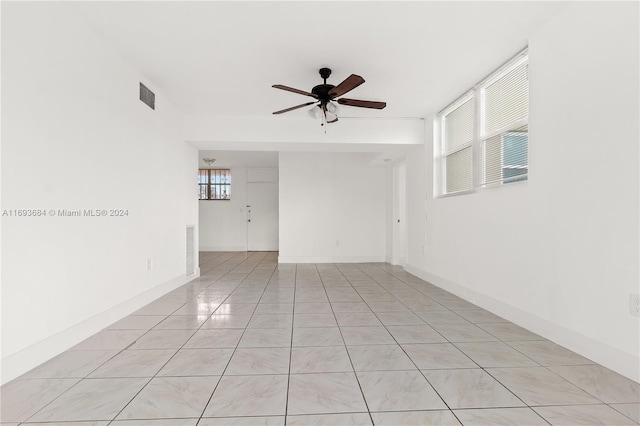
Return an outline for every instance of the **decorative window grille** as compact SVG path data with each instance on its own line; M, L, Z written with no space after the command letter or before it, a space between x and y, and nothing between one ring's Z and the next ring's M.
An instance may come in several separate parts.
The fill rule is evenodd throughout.
M228 169L199 169L199 200L231 200L231 171Z

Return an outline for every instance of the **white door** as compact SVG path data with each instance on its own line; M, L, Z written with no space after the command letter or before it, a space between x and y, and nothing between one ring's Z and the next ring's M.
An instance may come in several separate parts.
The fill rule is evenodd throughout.
M247 184L247 243L248 251L278 251L279 245L278 188L278 183L274 182L251 182Z
M406 206L406 164L400 164L394 170L394 206L393 249L392 264L405 266L407 259L407 241Z

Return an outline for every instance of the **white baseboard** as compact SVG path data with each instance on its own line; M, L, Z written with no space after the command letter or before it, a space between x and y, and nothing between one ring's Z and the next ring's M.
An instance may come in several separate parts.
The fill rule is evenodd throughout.
M382 255L378 256L373 255L371 256L278 256L278 263L291 263L295 264L300 263L361 263L384 262L386 258Z
M245 246L200 246L199 249L200 252L245 252L247 251L247 247Z
M496 314L526 329L577 353L622 375L636 382L640 382L640 365L637 355L625 352L568 328L540 317L534 314L508 304L413 266L407 265L404 269L411 274Z
M26 348L2 358L0 383L4 384L14 379L54 357L126 316L173 290L199 277L201 269L197 268L195 274L188 276L184 275L176 277L151 289L102 312L67 329L53 335Z

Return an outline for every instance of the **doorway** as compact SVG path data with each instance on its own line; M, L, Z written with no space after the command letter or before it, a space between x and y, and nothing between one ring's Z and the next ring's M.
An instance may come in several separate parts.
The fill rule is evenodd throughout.
M277 170L248 170L247 179L247 251L278 251L279 247L279 205L277 175Z
M248 250L278 250L279 245L278 224L278 152L264 151L217 151L199 151L199 169L230 169L230 187L226 189L230 194L229 198L222 200L199 200L199 209L197 249L204 251L244 252ZM249 228L248 205L252 206L251 212L253 225ZM204 161L205 157L212 165Z
M393 231L392 264L405 266L407 262L407 226L406 209L407 203L406 164L402 163L394 167L393 176Z

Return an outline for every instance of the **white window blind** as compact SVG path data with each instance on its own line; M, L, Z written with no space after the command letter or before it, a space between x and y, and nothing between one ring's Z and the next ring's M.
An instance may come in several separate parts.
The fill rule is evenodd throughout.
M483 113L482 138L482 151L483 165L481 185L487 185L505 183L526 180L528 172L528 112L529 99L528 66L527 56L524 56L512 64L481 88Z
M529 95L528 74L528 62L524 61L523 63L515 64L515 67L493 82L484 87L485 121L484 129L486 134L490 134L528 116Z
M446 193L450 193L469 190L473 188L472 157L472 145L474 138L474 127L475 105L473 96L468 96L452 107L450 111L442 115L443 142L443 157L444 179L446 183Z
M473 185L472 166L472 147L467 147L447 156L446 157L446 175L447 185L446 189L448 193L463 191L472 189Z
M474 100L471 96L459 106L449 113L444 116L445 126L445 147L446 151L450 152L461 146L466 145L472 142L474 137Z
M470 92L443 110L440 114L441 143L440 166L441 194L449 194L472 190L479 187L491 186L526 180L528 175L528 110L529 100L528 55L525 50L500 69L487 78Z

